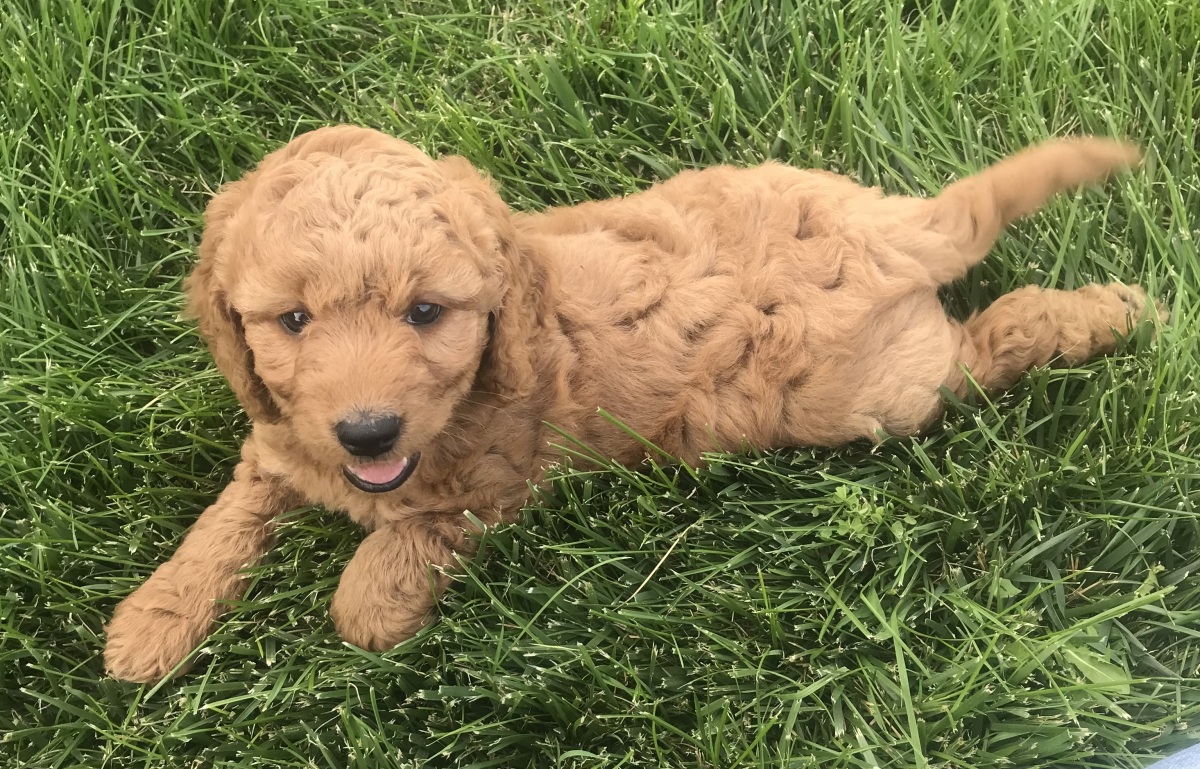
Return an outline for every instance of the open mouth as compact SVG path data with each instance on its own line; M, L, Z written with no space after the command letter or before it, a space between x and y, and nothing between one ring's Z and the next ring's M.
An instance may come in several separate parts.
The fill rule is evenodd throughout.
M344 466L343 473L348 482L359 489L371 493L381 493L391 491L399 487L413 474L421 454L417 452L409 456L392 462L372 463L354 467Z

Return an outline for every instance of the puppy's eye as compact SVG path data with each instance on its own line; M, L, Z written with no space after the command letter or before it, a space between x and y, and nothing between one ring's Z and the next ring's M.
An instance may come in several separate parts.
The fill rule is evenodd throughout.
M281 325L289 332L293 334L299 334L307 324L311 322L311 317L305 310L295 310L282 314L279 318Z
M420 303L412 306L405 320L412 325L425 325L430 324L437 320L442 310L441 306L436 304Z

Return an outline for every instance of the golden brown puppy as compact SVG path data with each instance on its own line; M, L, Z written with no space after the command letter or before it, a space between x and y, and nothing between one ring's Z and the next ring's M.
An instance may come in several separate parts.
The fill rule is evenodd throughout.
M1130 145L1094 139L1056 141L1032 148L926 199L887 196L836 175L775 164L685 172L638 195L533 214L514 214L468 162L455 156L434 160L400 139L347 125L306 133L264 159L255 172L221 190L208 207L198 266L187 285L191 308L219 366L254 424L232 482L199 519L175 555L118 607L108 629L107 667L117 678L153 682L172 672L205 637L224 603L241 595L244 570L268 549L275 516L309 502L344 511L370 531L343 575L332 604L333 621L348 642L379 651L409 637L426 622L455 554L470 550L464 509L488 524L514 517L548 464L560 459L549 422L620 463L643 461L645 448L597 412L601 407L683 462L695 463L706 451L839 444L880 434L910 435L937 418L941 386L965 394L970 376L986 389L1008 388L1027 368L1059 358L1073 364L1105 351L1143 315L1146 294L1136 287L1091 285L1072 292L1023 287L962 324L946 317L936 291L982 259L1007 223L1036 209L1057 191L1101 180L1139 157Z

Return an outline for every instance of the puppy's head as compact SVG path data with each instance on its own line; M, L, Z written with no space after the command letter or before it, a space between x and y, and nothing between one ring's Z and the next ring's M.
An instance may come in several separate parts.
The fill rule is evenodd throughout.
M265 158L254 172L223 189L208 205L198 264L186 285L190 307L219 367L252 420L281 424L313 462L364 492L379 493L398 488L416 470L422 450L431 447L445 431L458 405L476 388L517 397L535 385L527 348L544 279L521 255L506 205L465 159L450 157L435 161L403 141L366 129L340 125L305 134Z

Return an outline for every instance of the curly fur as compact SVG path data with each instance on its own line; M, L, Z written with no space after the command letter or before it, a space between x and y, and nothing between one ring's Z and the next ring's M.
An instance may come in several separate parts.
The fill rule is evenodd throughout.
M916 432L940 414L940 387L965 394L971 378L987 390L1008 387L1027 369L1059 357L1073 363L1110 350L1142 313L1146 295L1135 287L1094 285L1072 292L1025 288L1007 295L962 325L946 316L936 291L982 259L1004 227L1063 189L1098 181L1138 160L1135 148L1095 138L1059 141L1028 149L927 199L889 197L837 175L769 163L750 169L719 167L687 172L637 195L532 214L514 214L465 159L432 159L403 141L366 129L341 125L303 135L265 158L256 170L221 191L208 206L199 262L187 285L188 301L217 363L254 424L233 482L199 519L174 556L118 607L108 630L107 666L119 678L151 682L179 669L227 602L245 588L240 572L269 548L272 519L292 507L311 502L342 510L371 531L348 566L332 604L332 617L345 639L367 648L384 650L424 625L457 554L472 549L462 510L490 524L516 515L546 466L561 459L548 423L567 431L607 458L631 464L644 460L645 448L597 411L602 408L682 462L697 463L704 452L840 443ZM340 445L331 427L349 412L384 408L406 420L394 455L422 454L414 475L396 490L372 495L349 485L341 470L357 461ZM402 321L415 302L434 302L446 308L437 323L419 328ZM314 319L298 336L283 330L278 316L301 307Z

